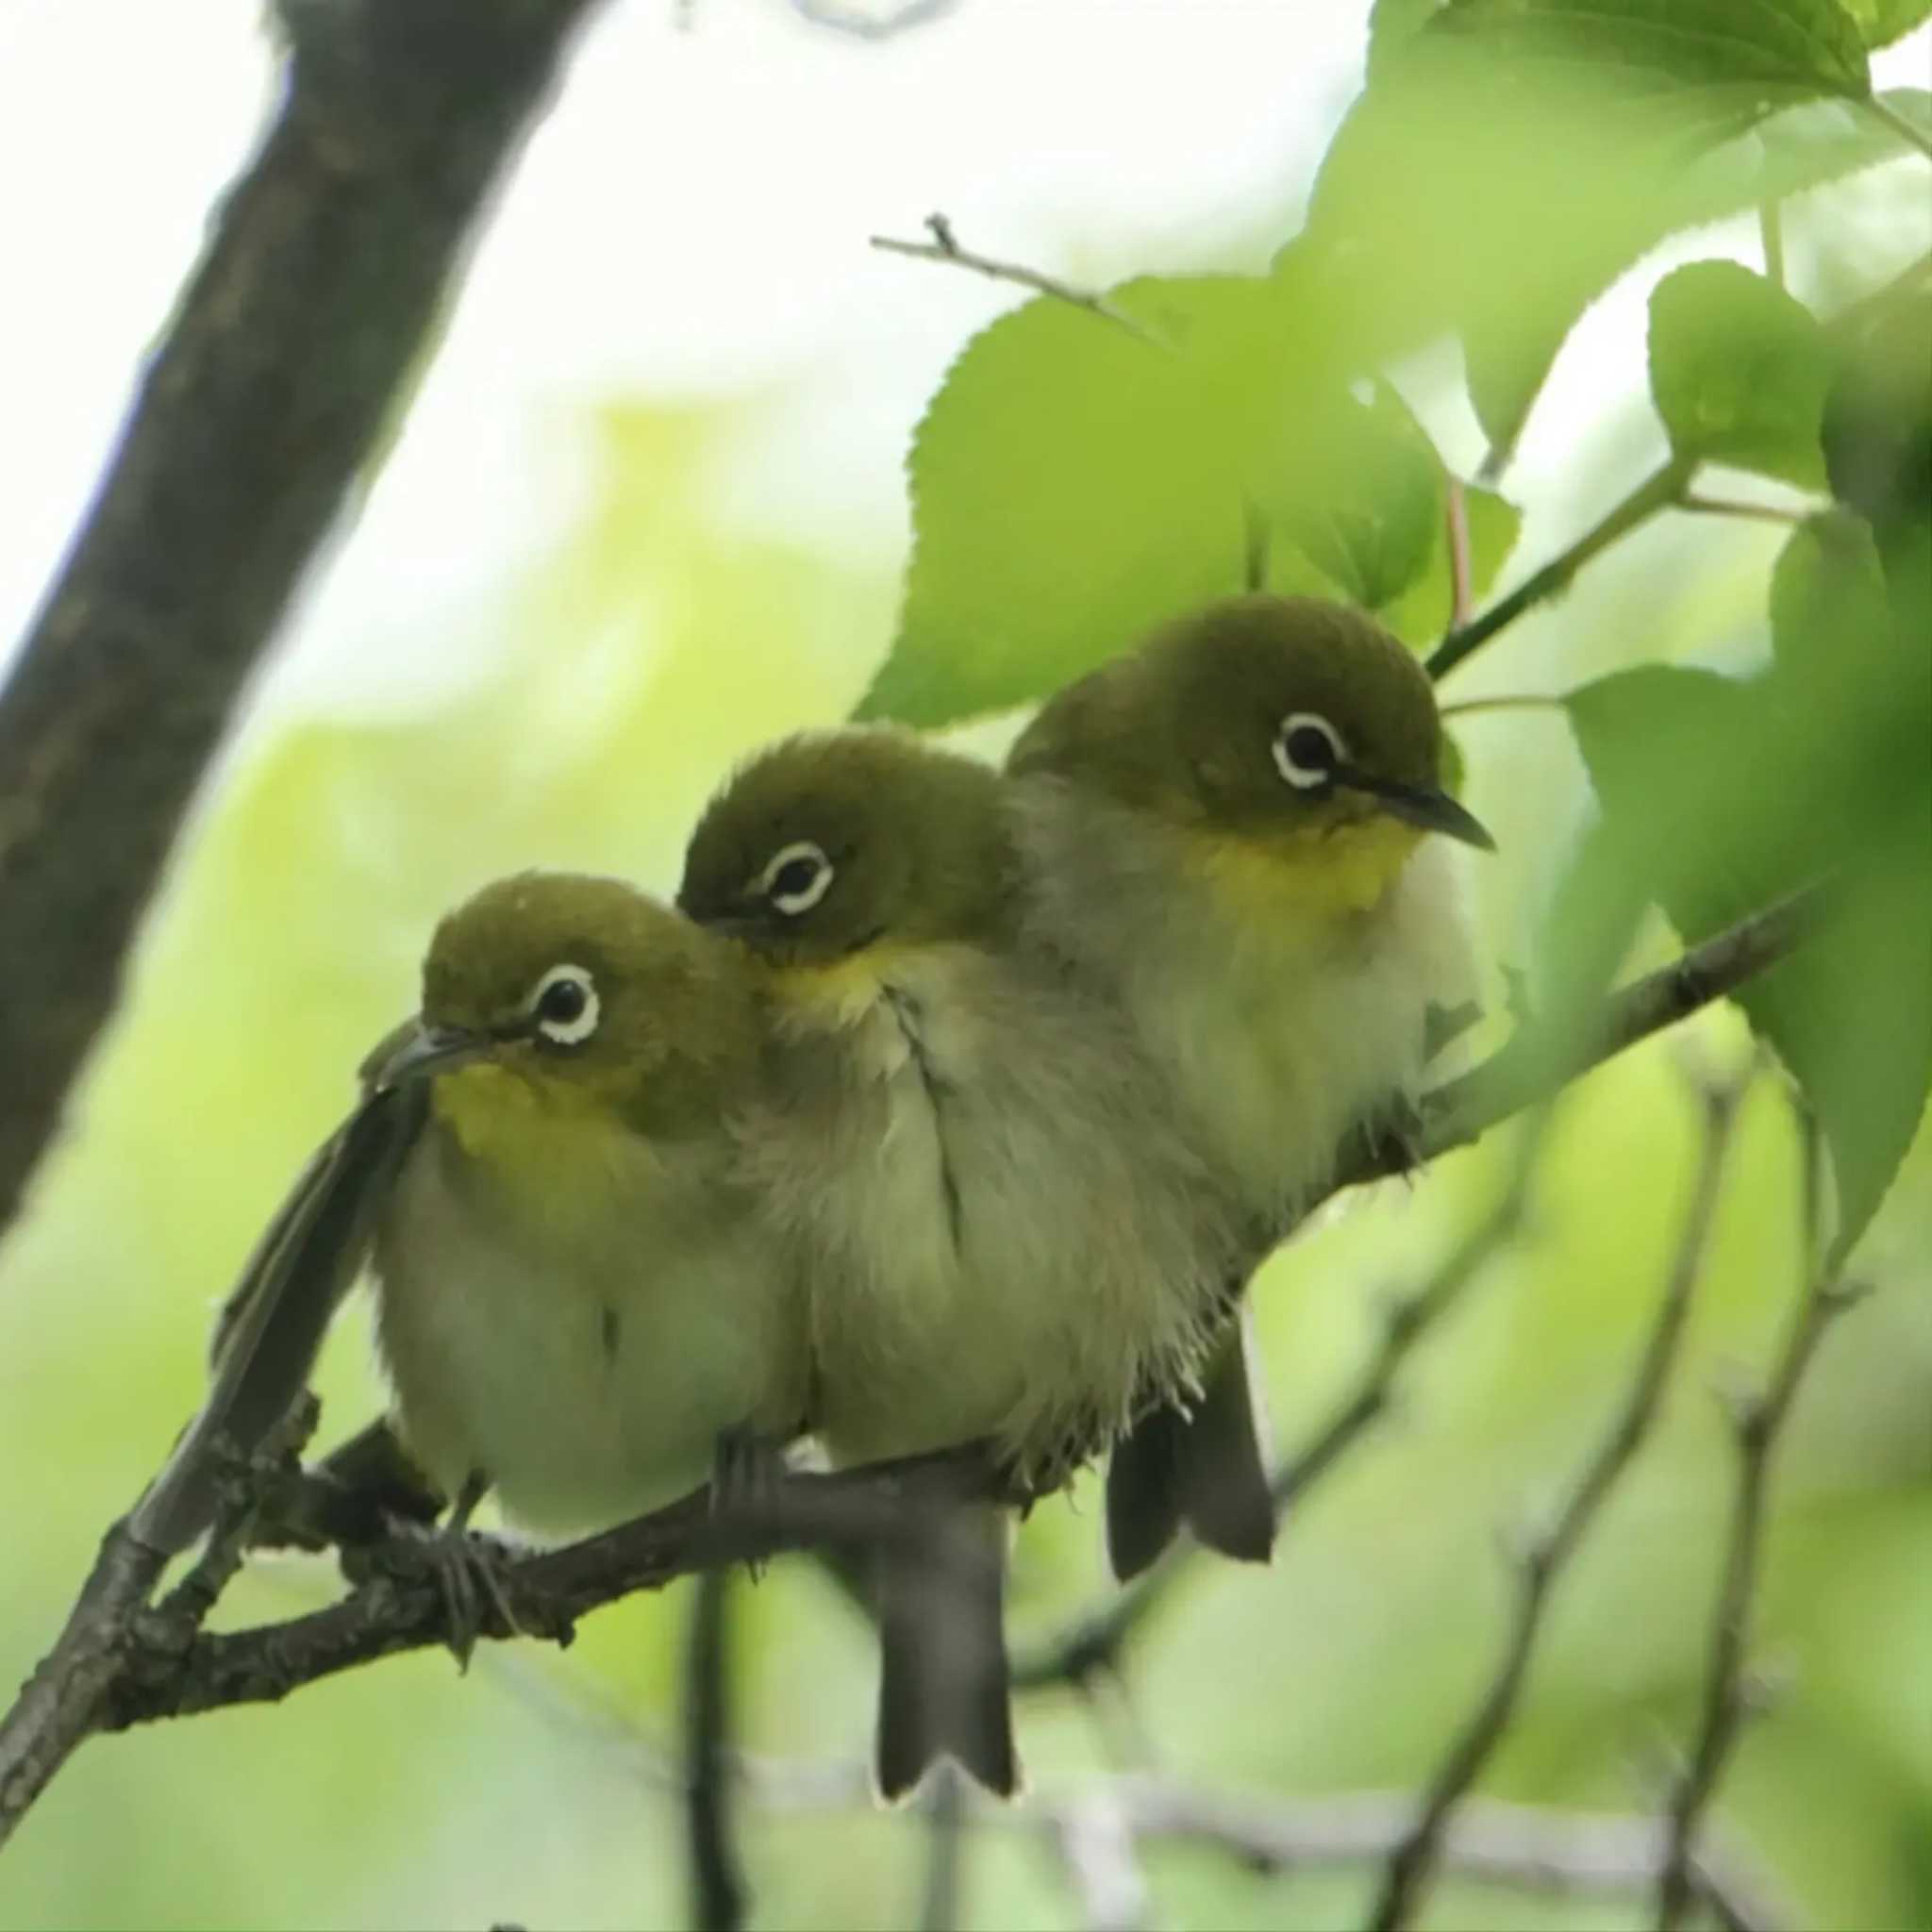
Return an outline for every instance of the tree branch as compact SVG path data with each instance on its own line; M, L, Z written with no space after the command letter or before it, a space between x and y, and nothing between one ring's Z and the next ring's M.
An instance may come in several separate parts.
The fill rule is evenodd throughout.
M1419 1815L1391 1856L1369 1923L1375 1932L1391 1932L1410 1923L1440 1850L1449 1817L1476 1779L1514 1713L1554 1584L1575 1553L1598 1510L1643 1441L1660 1404L1707 1244L1739 1095L1737 1089L1705 1089L1706 1120L1692 1197L1664 1294L1619 1414L1552 1525L1529 1541L1518 1558L1516 1608L1510 1633L1491 1682L1428 1787Z
M686 1807L691 1883L691 1923L703 1932L737 1932L746 1918L748 1892L734 1843L730 1816L735 1772L730 1761L731 1713L730 1599L737 1578L730 1568L719 1567L702 1573L692 1605L688 1641L686 1701Z
M916 259L952 264L994 280L1015 285L1093 314L1157 346L1158 341L1143 325L1095 291L1079 288L1025 265L998 259L965 250L958 244L947 216L937 211L927 217L925 225L932 238L929 242L914 242L881 236L869 238L873 248Z
M899 1544L931 1553L935 1499L1015 1501L994 1474L978 1444L828 1474L791 1474L774 1483L769 1497L720 1511L705 1490L626 1524L558 1549L526 1553L501 1565L500 1579L514 1633L492 1602L480 1606L481 1635L500 1640L513 1634L568 1642L576 1619L610 1602L724 1563L756 1562L821 1546L858 1548ZM103 1716L107 1729L245 1703L275 1702L304 1685L390 1655L444 1644L451 1635L445 1594L429 1579L378 1576L321 1611L243 1631L200 1635L185 1651L165 1656L138 1644Z
M223 203L210 241L145 375L103 485L33 625L0 705L0 1063L8 1068L8 1105L0 1112L0 1227L11 1219L81 1061L118 997L123 961L187 808L249 673L366 461L447 293L466 238L549 86L566 41L592 0L279 0L291 54L280 108L261 149Z
M1667 1849L1658 1883L1657 1923L1661 1932L1670 1932L1684 1922L1695 1890L1696 1851L1704 1815L1714 1794L1734 1741L1756 1706L1748 1677L1748 1649L1773 1458L1804 1376L1832 1320L1855 1303L1860 1291L1818 1276L1817 1205L1821 1151L1814 1124L1807 1114L1802 1141L1806 1170L1801 1193L1805 1206L1801 1265L1807 1282L1789 1335L1763 1391L1739 1400L1732 1406L1738 1482L1714 1618L1699 1731L1690 1760L1673 1793L1667 1819Z

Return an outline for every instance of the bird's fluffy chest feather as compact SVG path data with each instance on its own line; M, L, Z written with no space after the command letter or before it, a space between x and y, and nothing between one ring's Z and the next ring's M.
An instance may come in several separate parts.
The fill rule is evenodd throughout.
M719 1431L749 1424L781 1434L803 1413L804 1344L778 1249L720 1181L726 1148L659 1149L607 1117L517 1092L523 1082L487 1068L440 1080L431 1122L407 1162L377 1230L375 1257L380 1347L394 1384L404 1432L431 1474L447 1489L480 1469L517 1518L539 1529L591 1528L657 1506L705 1479Z
M1272 1220L1295 1212L1325 1183L1346 1133L1420 1084L1428 1005L1458 1003L1473 991L1474 971L1450 854L1403 827L1364 826L1350 844L1298 869L1275 854L1170 833L1056 780L1032 785L1027 822L1037 921L1049 943L1120 998L1206 1158L1237 1187L1248 1210Z
M1050 1457L1098 1417L1115 1423L1150 1377L1172 1384L1198 1352L1206 1302L1225 1262L1225 1223L1190 1158L1156 1119L1155 1094L1114 1030L1013 961L965 948L935 947L874 961L868 981L848 965L830 983L803 980L787 989L783 1103L749 1124L746 1142L768 1201L811 1259L811 1317L826 1439L845 1460L900 1453L987 1433L1024 1460Z

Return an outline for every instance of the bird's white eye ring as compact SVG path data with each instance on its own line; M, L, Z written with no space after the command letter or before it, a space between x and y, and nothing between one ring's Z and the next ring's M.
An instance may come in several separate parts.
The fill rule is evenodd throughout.
M836 870L820 846L811 841L798 841L784 847L775 853L759 876L758 889L776 910L788 916L799 916L815 907L830 888Z
M1285 718L1272 746L1274 761L1284 780L1298 790L1314 791L1331 784L1337 768L1343 763L1347 755L1341 736L1325 718L1311 712L1295 712Z
M551 968L538 983L525 1005L541 1036L559 1045L575 1046L588 1040L596 1031L601 1016L601 1005L591 972L580 966L566 963Z

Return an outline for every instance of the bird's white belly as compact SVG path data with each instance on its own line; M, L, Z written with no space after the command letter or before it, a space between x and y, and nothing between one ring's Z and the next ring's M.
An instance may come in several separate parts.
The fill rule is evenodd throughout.
M775 1299L753 1273L758 1259L721 1228L708 1241L661 1227L641 1212L625 1218L607 1241L537 1245L512 1218L479 1208L475 1188L461 1181L462 1157L432 1127L410 1158L376 1239L377 1340L394 1386L404 1435L429 1474L451 1494L475 1471L488 1477L508 1513L532 1528L559 1533L606 1525L674 1499L708 1478L720 1430L772 1422L772 1336L758 1312Z

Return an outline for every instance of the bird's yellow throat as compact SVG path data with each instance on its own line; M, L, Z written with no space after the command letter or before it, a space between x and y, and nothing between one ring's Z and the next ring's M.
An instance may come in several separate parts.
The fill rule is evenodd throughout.
M1424 834L1418 828L1391 817L1380 815L1309 833L1300 832L1269 841L1204 833L1194 840L1199 863L1235 919L1269 921L1286 914L1316 921L1369 912L1384 900Z

